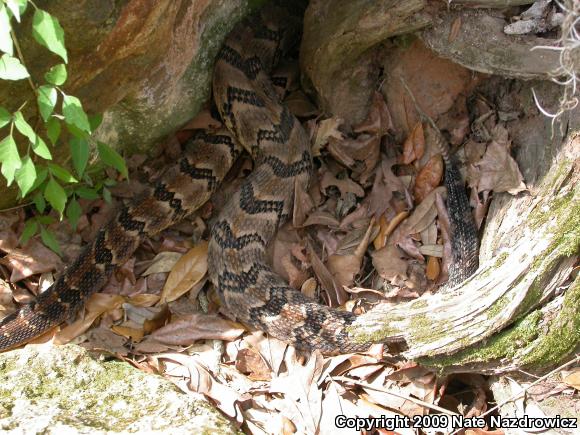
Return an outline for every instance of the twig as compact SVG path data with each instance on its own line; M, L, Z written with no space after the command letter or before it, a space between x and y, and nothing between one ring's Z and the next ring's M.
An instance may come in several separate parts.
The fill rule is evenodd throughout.
M491 408L487 411L479 416L481 418L485 417L506 404L513 401L518 398L525 393L531 388L554 374L575 363L580 361L580 355L576 355L576 357L569 361L554 369L548 373L540 377L533 382L526 386L520 391L514 394L510 397L502 402ZM458 429L449 435L454 435L464 429Z
M408 400L420 406L449 415L455 416L460 415L452 411L410 396L404 395L390 391L384 388L379 387L363 382L343 376L334 376L329 378L335 381L341 381L348 382L373 390L392 395L399 398L403 399Z
M28 71L28 75L27 79L35 95L36 95L38 91L34 84L30 75L30 71L26 65L23 54L20 47L18 40L14 31L10 25L10 31L11 37L14 43L19 59L22 64L26 69Z

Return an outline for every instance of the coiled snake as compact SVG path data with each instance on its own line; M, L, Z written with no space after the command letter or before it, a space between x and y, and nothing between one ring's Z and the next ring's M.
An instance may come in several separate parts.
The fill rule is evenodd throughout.
M188 143L181 159L138 201L121 207L116 216L101 229L94 240L47 291L40 294L35 302L8 316L0 322L0 351L23 344L71 317L81 308L89 296L104 286L114 270L131 256L146 235L153 235L185 217L207 201L243 149L250 153L255 163L255 169L225 206L212 229L208 258L209 274L225 307L241 321L301 348L318 349L326 353L349 352L367 349L369 344L353 342L346 329L356 318L352 313L322 306L291 287L270 268L266 256L266 247L280 226L292 212L295 188L308 185L312 166L308 137L299 122L280 101L268 76L269 71L284 51L295 39L296 24L285 11L271 5L235 27L217 57L213 77L213 92L215 103L227 128L217 131L198 131ZM444 153L446 164L446 180L453 238L454 267L451 271L451 280L459 281L470 275L477 266L477 238L461 179L448 154Z

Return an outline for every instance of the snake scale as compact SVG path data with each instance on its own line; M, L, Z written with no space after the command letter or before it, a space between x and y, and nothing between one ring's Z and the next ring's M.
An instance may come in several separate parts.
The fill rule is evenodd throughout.
M298 121L280 101L268 73L288 47L295 43L299 22L277 6L269 5L234 28L218 54L213 73L213 97L226 128L216 131L197 131L187 143L180 159L139 199L130 204L121 206L115 217L99 230L95 238L49 289L39 295L36 301L5 317L0 323L0 350L6 350L23 344L75 315L91 294L102 289L115 269L129 259L144 238L156 234L194 211L208 200L244 148L255 161L254 170L223 208L212 228L208 254L209 275L226 309L239 320L300 348L332 353L366 350L370 343L356 343L346 329L357 317L352 313L323 306L294 289L272 270L267 260L266 249L281 224L291 215L296 187L307 188L313 166L307 135ZM450 271L450 281L458 282L471 275L477 266L477 236L461 177L448 154L443 153L446 164L445 184L448 190L454 264Z

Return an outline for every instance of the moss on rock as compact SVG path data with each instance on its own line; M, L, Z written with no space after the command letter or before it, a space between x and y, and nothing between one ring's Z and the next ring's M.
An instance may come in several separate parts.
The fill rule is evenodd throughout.
M181 393L173 384L159 376L144 373L123 362L115 361L97 361L83 348L73 345L57 347L49 345L30 345L22 349L0 354L0 430L25 429L31 433L61 433L67 430L76 433L162 432L199 433L237 433L231 424L201 396L192 396Z

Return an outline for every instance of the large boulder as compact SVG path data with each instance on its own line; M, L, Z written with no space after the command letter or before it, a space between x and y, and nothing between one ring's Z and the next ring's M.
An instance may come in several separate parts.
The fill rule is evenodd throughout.
M192 2L185 0L40 0L35 3L58 18L65 31L66 44L69 54L69 78L64 87L65 92L79 97L88 113L104 113L104 120L97 132L97 139L126 152L147 152L167 134L177 129L194 116L209 97L213 61L226 35L241 18L264 1L260 0L204 0ZM42 77L49 67L62 61L32 39L32 14L28 10L20 24L15 27L25 60L33 80L42 83ZM28 99L24 112L31 125L35 125L38 117L31 88L26 80L12 82L2 81L0 88L0 105L14 112ZM0 195L0 209L14 201L15 192L11 195ZM54 153L58 160L64 160L68 147L58 147ZM0 192L6 190L0 182Z
M96 360L84 349L75 345L55 347L49 344L33 345L0 355L0 431L11 431L34 434L39 433L53 434L68 433L209 433L232 434L237 432L229 422L202 397L182 393L170 382L159 376L144 373L124 362Z

